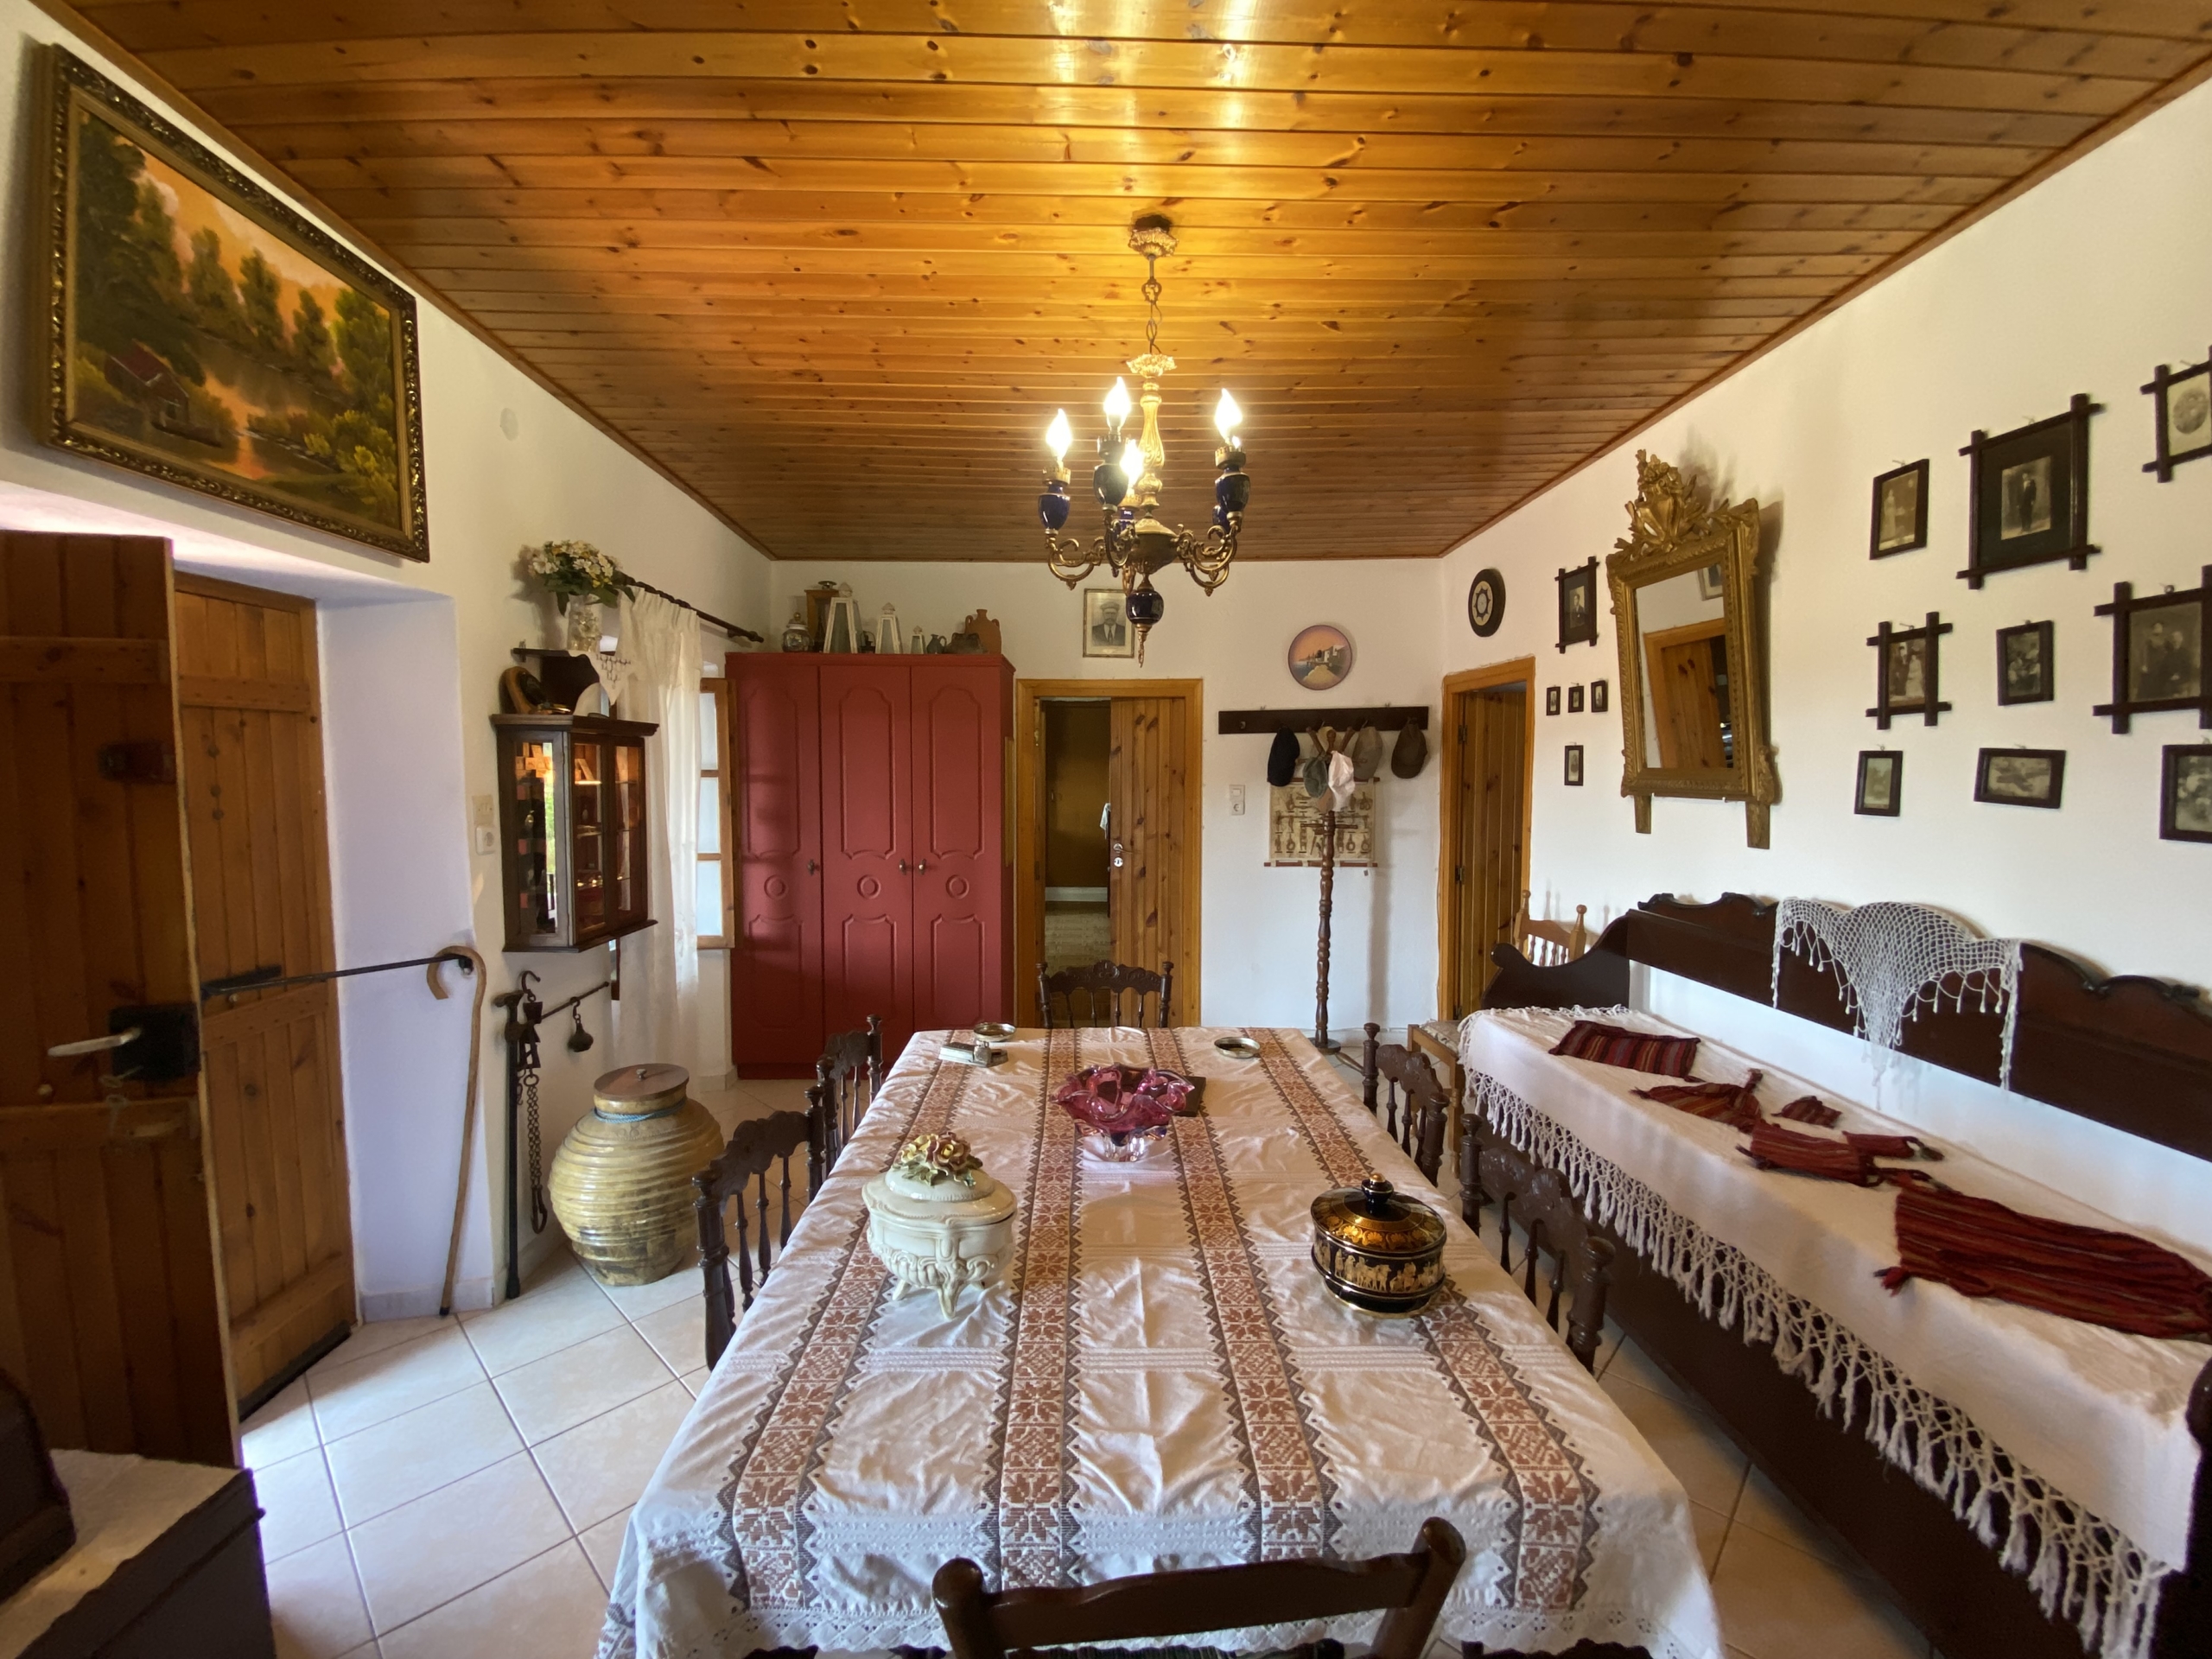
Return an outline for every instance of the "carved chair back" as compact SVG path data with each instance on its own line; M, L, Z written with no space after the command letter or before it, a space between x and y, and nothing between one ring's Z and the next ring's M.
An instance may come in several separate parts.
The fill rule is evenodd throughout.
M882 1073L880 1018L871 1014L863 1030L832 1034L817 1065L817 1083L806 1090L814 1131L809 1155L810 1191L817 1191L880 1088Z
M705 1355L708 1366L715 1365L734 1332L738 1313L749 1306L790 1236L792 1223L791 1160L804 1148L812 1148L815 1132L808 1116L791 1110L740 1124L724 1151L693 1181L698 1195L695 1201L705 1300ZM735 1255L742 1297L741 1305L734 1292L728 1267L732 1257L725 1227L725 1209L734 1212L737 1236ZM777 1172L778 1216L771 1252L771 1170ZM755 1212L749 1224L747 1212L748 1201Z
M1363 1098L1367 1109L1382 1121L1387 1132L1432 1182L1438 1177L1449 1109L1449 1096L1426 1055L1406 1046L1378 1042L1379 1025L1366 1023L1362 1059Z
M1173 963L1163 962L1160 972L1102 961L1087 967L1069 968L1048 975L1040 968L1039 976L1039 1007L1045 1027L1146 1026L1146 998L1154 999L1153 1025L1164 1028L1170 1023ZM1134 1018L1123 1020L1125 995L1133 1001ZM1055 1020L1054 999L1058 997L1064 1016Z
M1575 906L1575 921L1570 925L1565 922L1532 919L1529 914L1529 893L1525 889L1514 927L1514 939L1524 957L1535 966L1555 966L1580 958L1588 950L1592 940L1585 925L1586 906Z
M965 1558L947 1562L935 1575L931 1590L953 1659L1005 1659L1008 1653L1042 1647L1149 1639L1287 1622L1296 1624L1356 1612L1388 1610L1370 1646L1374 1659L1421 1659L1440 1608L1463 1565L1465 1548L1457 1529L1433 1516L1422 1523L1414 1551L1344 1563L1314 1557L1129 1576L1074 1588L1029 1588L987 1592L979 1566Z
M1499 1265L1510 1274L1514 1224L1518 1222L1526 1236L1520 1267L1524 1294L1537 1304L1538 1257L1548 1254L1553 1260L1545 1316L1554 1331L1560 1330L1563 1290L1571 1294L1564 1335L1569 1350L1591 1370L1602 1338L1613 1246L1582 1215L1558 1172L1538 1165L1507 1141L1475 1110L1471 1098L1460 1127L1461 1216L1479 1237L1482 1211L1494 1201L1499 1209Z

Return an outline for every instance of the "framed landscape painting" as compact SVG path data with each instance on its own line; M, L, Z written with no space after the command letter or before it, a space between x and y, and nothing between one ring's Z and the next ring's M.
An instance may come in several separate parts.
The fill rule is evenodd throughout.
M49 443L414 559L429 557L416 314L411 296L244 175L58 47L46 54L42 119L44 378L35 419Z

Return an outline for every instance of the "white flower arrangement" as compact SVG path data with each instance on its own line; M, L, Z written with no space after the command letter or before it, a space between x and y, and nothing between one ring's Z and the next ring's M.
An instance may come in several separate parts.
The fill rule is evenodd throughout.
M591 597L610 605L634 591L634 584L615 560L590 543L579 541L550 541L536 548L524 549L524 559L527 574L555 597L559 609L565 614L569 598Z

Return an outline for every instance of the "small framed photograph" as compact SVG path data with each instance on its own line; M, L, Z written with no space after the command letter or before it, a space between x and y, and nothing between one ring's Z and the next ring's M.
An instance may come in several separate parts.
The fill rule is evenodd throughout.
M2163 750L2160 822L2160 837L2171 840L2212 842L2212 745L2167 746Z
M1584 746L1578 744L1566 746L1564 753L1564 782L1567 786L1582 786L1584 780Z
M1561 690L1558 685L1547 687L1545 696L1545 709L1547 715L1556 716L1561 713Z
M1977 802L2053 809L2060 807L2066 752L2058 750L1984 748L1979 753L1974 798Z
M2094 715L2112 717L2114 733L2126 733L2132 715L2157 712L2196 711L2202 727L2212 728L2212 683L2208 683L2203 660L2204 643L2212 633L2212 566L2202 567L2198 588L2137 598L2130 583L2115 583L2112 602L2096 607L2094 614L2113 618L2113 701L2094 707Z
M2171 372L2164 364L2158 365L2152 381L2140 389L2154 399L2155 458L2142 469L2156 474L2160 482L2171 481L2174 467L2184 461L2212 454L2212 353L2208 353L2208 360Z
M1721 563L1716 563L1699 568L1696 573L1698 595L1701 602L1723 600L1725 594L1725 582Z
M1854 810L1859 815L1897 817L1900 814L1902 752L1889 750L1863 751L1859 753Z
M2001 706L2054 701L2055 696L2054 623L2047 620L2000 629L1996 633L1998 657L1998 702Z
M1136 649L1135 633L1127 616L1127 595L1118 588L1084 589L1084 618L1083 655L1087 658L1134 658Z
M1557 572L1558 594L1558 650L1563 652L1573 643L1597 644L1598 630L1597 610L1597 557L1593 555L1584 565L1572 569L1561 569Z
M1925 458L1878 476L1874 480L1870 557L1881 558L1927 545L1928 491L1930 461Z
M1568 713L1580 713L1585 710L1585 687L1577 683L1567 689L1567 708Z
M1993 436L1977 429L1961 452L1972 461L1968 564L1959 575L1977 590L1990 574L2064 559L2074 569L2086 569L2088 557L2101 550L2088 543L2088 417L2102 410L2086 394L2075 394L2066 412Z
M1892 719L1917 715L1930 727L1937 724L1940 713L1950 711L1952 705L1939 699L1940 638L1953 629L1932 611L1920 627L1897 628L1885 620L1866 643L1877 650L1877 705L1866 711L1882 730L1889 730Z
M1603 679L1597 679L1590 683L1589 696L1590 712L1600 714L1608 712L1610 704L1609 681Z

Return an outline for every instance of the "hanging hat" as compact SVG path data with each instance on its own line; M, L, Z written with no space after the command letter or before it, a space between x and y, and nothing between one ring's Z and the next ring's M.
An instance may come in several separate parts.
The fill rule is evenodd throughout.
M1305 762L1302 773L1303 786L1308 798L1318 799L1327 792L1329 760L1325 754L1318 753Z
M1427 753L1425 735L1418 726L1409 720L1401 731L1394 747L1390 764L1393 775L1401 779L1411 779L1418 776L1425 766Z
M1296 734L1288 731L1280 731L1275 735L1268 753L1266 770L1267 781L1273 787L1283 787L1292 783L1296 773L1300 747Z
M1382 748L1379 734L1371 726L1363 725L1355 731L1348 741L1345 750L1351 760L1357 781L1371 781L1377 774L1382 761Z
M1328 726L1321 726L1315 730L1315 739L1319 753L1332 753L1338 752L1343 745L1343 734L1337 728Z
M1349 756L1340 752L1329 756L1327 785L1331 804L1336 810L1342 811L1349 806L1356 785L1354 766Z

